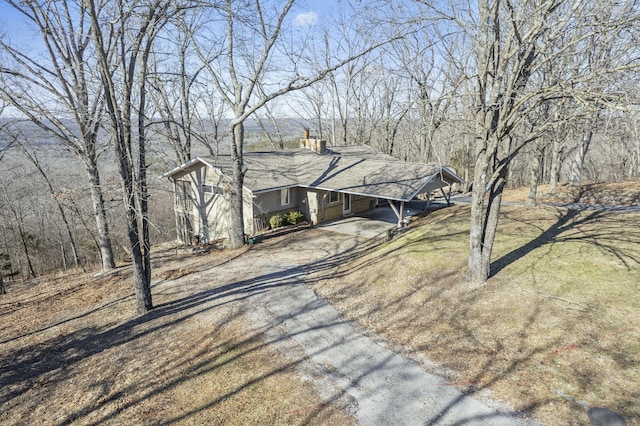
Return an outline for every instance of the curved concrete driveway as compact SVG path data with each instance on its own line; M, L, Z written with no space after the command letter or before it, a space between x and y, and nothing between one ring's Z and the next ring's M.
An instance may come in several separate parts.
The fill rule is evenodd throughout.
M363 240L347 234L333 232L327 229L313 229L288 236L275 243L267 241L225 266L242 274L244 278L241 283L232 284L234 298L240 303L245 303L256 330L268 337L269 342L281 346L285 353L304 353L305 363L295 362L302 375L306 374L326 400L341 403L364 425L517 425L532 424L511 413L498 411L497 404L489 404L464 395L438 377L428 373L416 363L389 350L360 332L357 326L345 320L335 308L315 294L307 282L331 275L333 265L356 255ZM246 262L251 262L253 271L261 271L258 276L246 276Z

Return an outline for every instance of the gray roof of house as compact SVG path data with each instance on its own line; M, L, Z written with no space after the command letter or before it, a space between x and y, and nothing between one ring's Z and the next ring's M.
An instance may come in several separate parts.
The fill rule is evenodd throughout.
M300 186L409 202L430 182L439 175L448 183L463 183L462 179L447 167L418 163L405 163L385 154L379 153L365 146L343 146L328 148L323 154L306 149L260 152L248 152L243 155L246 172L243 185L254 193L266 192L280 188ZM233 176L231 157L227 155L220 155L216 157L199 157L163 175L163 177L175 177L190 169L199 162L215 169L229 177Z

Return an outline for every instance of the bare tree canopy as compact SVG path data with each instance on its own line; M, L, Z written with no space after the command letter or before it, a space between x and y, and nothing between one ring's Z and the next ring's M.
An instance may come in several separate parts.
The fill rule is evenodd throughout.
M581 109L626 108L633 102L621 88L619 82L627 80L629 74L636 72L640 63L638 58L639 12L638 2L591 2L579 0L526 1L517 3L498 0L480 0L476 3L450 3L441 7L425 3L429 11L447 33L464 35L471 61L465 62L462 57L454 58L472 84L473 91L470 103L475 119L475 160L469 260L469 278L475 282L484 282L490 274L490 262L502 193L507 181L509 166L527 145L540 138L553 124L552 117L526 129L526 121L548 103L566 99L573 99ZM547 73L549 64L561 70L551 75ZM441 42L446 45L448 41L445 36Z
M0 96L16 110L40 127L78 157L84 166L90 183L92 202L102 261L103 270L112 269L115 265L98 163L100 145L99 134L104 106L98 76L94 72L95 60L88 31L88 17L86 9L82 4L67 0L56 2L27 1L23 2L6 1L41 39L31 50L25 50L25 46L10 44L4 36L0 41L0 52L2 56L0 71Z
M280 148L284 147L283 120L296 119L335 144L366 144L407 161L423 161L454 164L472 187L471 225L468 269L470 281L483 282L491 275L491 258L503 190L509 182L531 186L530 204L534 204L537 185L544 178L554 186L562 179L578 184L606 169L609 176L631 177L640 174L639 110L640 6L636 0L594 2L583 0L481 0L470 2L454 0L336 1L332 13L327 5L291 0L222 0L213 2L150 0L128 2L84 0L22 1L7 0L6 5L19 15L37 38L33 47L19 37L0 36L0 101L15 117L33 122L82 162L91 188L91 206L104 270L114 265L99 161L115 158L124 201L129 251L133 262L139 313L151 309L147 172L151 147L158 149L165 164L190 160L196 147L216 156L220 144L230 151L235 169L227 192L231 195L230 248L244 244L243 188L246 121L252 118L273 130L268 142ZM602 156L595 165L592 152ZM1 146L0 159L9 151Z
M242 201L244 174L243 156L245 131L244 122L259 110L275 99L310 86L322 80L335 71L400 36L396 35L383 40L369 39L361 47L343 56L336 57L331 54L332 45L319 43L311 37L311 30L296 26L291 17L296 1L290 0L283 3L238 1L227 0L220 5L213 5L199 17L211 23L210 28L221 22L225 24L224 32L214 33L192 34L194 48L207 73L221 98L232 114L229 126L229 131L234 168L230 233L230 246L236 248L244 244L244 222ZM320 66L314 57L320 52L328 61Z

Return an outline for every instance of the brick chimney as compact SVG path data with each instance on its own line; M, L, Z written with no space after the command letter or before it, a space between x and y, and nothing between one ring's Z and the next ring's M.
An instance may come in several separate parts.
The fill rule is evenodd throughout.
M306 148L318 153L324 153L326 150L326 140L314 138L310 137L310 133L309 129L304 129L304 135L303 139L300 139L300 148Z

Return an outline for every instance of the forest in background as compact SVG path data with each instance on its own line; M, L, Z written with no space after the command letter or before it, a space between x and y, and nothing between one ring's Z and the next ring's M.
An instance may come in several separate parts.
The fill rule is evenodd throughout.
M332 145L365 144L405 161L451 165L468 183L474 182L474 203L487 213L477 225L491 228L492 206L499 206L503 187L530 186L533 200L537 183L580 185L584 181L615 181L635 179L640 175L638 2L528 1L516 6L500 1L433 3L424 1L362 2L336 1L334 9L313 12L313 2L228 1L205 5L195 2L135 1L126 5L85 1L7 1L2 6L14 10L26 29L22 34L0 27L0 175L0 250L2 274L9 278L22 278L70 267L110 269L117 261L132 257L144 275L150 245L175 238L170 186L155 177L198 154L229 152L238 160L236 182L242 185L242 152L254 148L281 149L300 138L303 128ZM27 34L43 40L28 48Z

